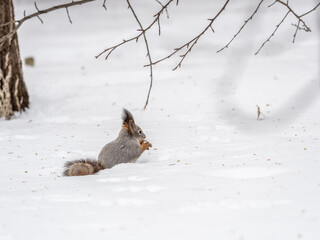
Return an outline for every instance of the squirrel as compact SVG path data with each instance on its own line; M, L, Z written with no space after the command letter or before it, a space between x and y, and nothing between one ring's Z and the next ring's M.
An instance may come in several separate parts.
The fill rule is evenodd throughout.
M70 161L65 164L66 169L64 172L64 176L77 176L88 175L96 173L104 169L111 168L117 164L126 163L135 163L142 153L152 147L151 143L145 140L146 136L141 129L135 122L132 114L128 110L124 109L123 110L122 118L123 122L121 130L117 138L113 141L105 145L100 152L98 156L98 161L89 159L85 159Z

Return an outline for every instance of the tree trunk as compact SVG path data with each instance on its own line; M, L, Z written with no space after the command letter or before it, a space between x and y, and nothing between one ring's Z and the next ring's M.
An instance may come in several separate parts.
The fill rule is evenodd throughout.
M29 105L29 98L25 83L24 82L18 42L17 34L14 34L11 38L7 39L4 43L0 43L0 118L4 117L8 119L14 114L14 111L21 111L26 109ZM14 21L14 11L13 4L12 0L0 0L0 25L6 23ZM5 35L12 31L16 24L12 23L12 24L0 27L0 38Z

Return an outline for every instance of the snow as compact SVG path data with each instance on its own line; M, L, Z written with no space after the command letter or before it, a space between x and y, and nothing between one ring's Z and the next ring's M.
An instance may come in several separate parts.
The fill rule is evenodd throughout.
M253 55L287 11L280 5L267 8L267 2L229 48L218 54L215 52L227 43L256 7L256 1L232 2L214 25L215 33L209 32L204 35L177 71L170 71L180 59L175 57L154 67L154 84L149 105L146 111L142 111L149 86L149 69L143 67L147 62L143 40L115 50L107 62L93 57L107 47L135 34L136 24L124 1L108 1L108 12L103 11L102 1L68 9L74 24L69 24L65 9L43 16L43 26L37 18L26 22L18 32L22 58L34 56L36 67L24 66L24 75L31 99L30 109L9 121L0 119L0 240L19 239L155 239L202 239L283 240L302 239L315 240L320 238L320 212L319 85L319 10L306 18L312 33L299 32L295 44L292 44L295 18L290 16L257 56ZM116 137L120 129L122 107L129 109L154 147L143 154L136 164L122 164L94 175L81 177L62 177L64 163L69 160L88 157L96 158L101 148ZM164 14L161 21L162 36L158 37L156 28L148 34L153 59L161 58L178 46L194 36L223 5L223 0L213 4L208 0L196 1L181 1L178 7L170 6L168 20ZM143 24L150 22L159 5L153 1L136 0L132 2ZM34 10L33 4L26 0L16 0L16 17L21 17L25 8L29 14ZM293 6L305 10L311 9L317 1L300 2L292 1ZM37 1L40 10L53 5L52 1ZM258 121L256 104L266 117ZM55 4L66 2L58 0Z

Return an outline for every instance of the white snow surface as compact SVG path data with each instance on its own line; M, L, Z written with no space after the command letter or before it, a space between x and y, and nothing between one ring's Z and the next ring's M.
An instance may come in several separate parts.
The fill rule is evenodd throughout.
M102 9L102 0L69 9L73 24L69 23L65 9L42 16L44 25L35 18L25 23L18 32L22 58L30 56L35 58L35 67L24 66L24 74L31 101L29 109L10 120L0 119L0 240L23 239L41 240L62 239L137 239L141 240L174 239L265 240L320 239L320 177L319 22L319 9L305 18L312 30L311 34L299 30L296 42L292 43L296 20L291 14L258 55L253 55L263 41L267 39L287 11L281 4L268 8L272 1L266 1L254 18L230 46L221 53L215 53L228 42L255 9L257 1L231 1L214 25L215 33L209 31L202 37L177 71L170 71L179 61L178 55L154 67L154 83L148 108L142 112L149 85L149 69L142 66L148 63L143 39L120 48L113 52L108 61L93 58L103 49L135 35L138 26L124 1L107 1L108 11ZM101 148L116 137L120 129L122 107L129 109L153 146L151 150L144 153L136 163L118 165L94 175L79 177L62 177L65 161L83 158L96 158ZM147 34L153 59L159 59L195 36L221 8L224 1L201 0L197 1L186 0L169 7L169 20L164 13L161 19L161 37L157 35L157 26ZM131 0L145 27L161 5L153 1ZM33 1L16 0L16 18L22 17L24 9L28 14L34 11ZM302 13L316 5L318 1L293 1L289 2ZM38 1L38 8L43 9L53 5L53 1ZM257 104L265 116L262 120L257 120ZM54 4L66 2L58 0Z

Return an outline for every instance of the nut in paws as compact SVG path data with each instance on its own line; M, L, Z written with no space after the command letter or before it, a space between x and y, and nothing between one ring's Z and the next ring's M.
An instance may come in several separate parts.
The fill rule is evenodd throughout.
M145 140L144 139L141 143L142 148L146 150L149 150L150 147L152 147L152 144Z

